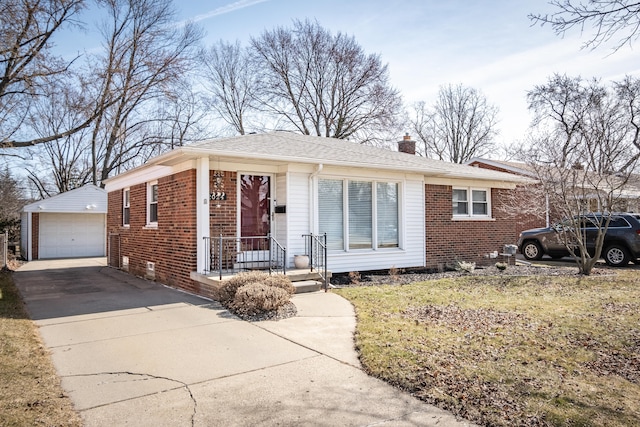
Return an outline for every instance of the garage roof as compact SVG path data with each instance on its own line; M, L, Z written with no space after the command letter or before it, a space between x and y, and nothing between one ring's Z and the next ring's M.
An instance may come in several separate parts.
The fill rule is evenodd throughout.
M107 214L107 192L103 189L91 184L47 198L24 206L22 212L41 212L64 213L98 213Z

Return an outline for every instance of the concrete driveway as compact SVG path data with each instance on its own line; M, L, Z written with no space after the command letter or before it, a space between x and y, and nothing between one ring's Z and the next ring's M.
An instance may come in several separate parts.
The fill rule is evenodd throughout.
M334 294L321 292L293 296L299 316L287 320L252 323L241 321L214 302L158 285L106 267L104 258L76 260L37 261L26 264L15 275L15 280L51 354L64 388L81 414L86 426L280 426L299 425L322 426L466 426L471 425L365 374L361 369L352 345L355 320L351 304Z

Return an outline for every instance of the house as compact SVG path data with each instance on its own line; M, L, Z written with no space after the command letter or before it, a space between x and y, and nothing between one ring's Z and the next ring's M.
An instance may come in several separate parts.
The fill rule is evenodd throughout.
M523 180L520 176L427 159L413 154L415 143L406 135L397 152L335 139L301 135L285 131L209 140L178 148L150 160L144 165L106 180L105 185L108 195L109 262L134 274L153 278L167 285L210 296L211 290L197 274L242 264L250 257L266 257L273 247L284 248L282 264L291 269L295 255L309 252L309 238L326 237L326 265L332 272L343 272L412 267L442 268L456 260L484 263L495 262L490 255L515 241L513 221L503 214L502 198ZM252 241L268 237L274 241L266 246L250 247Z
M515 220L517 232L534 228L547 227L552 223L562 219L562 215L555 210L550 204L548 196L525 190L521 192L523 196L518 204L520 211ZM513 174L528 178L532 180L529 184L534 184L537 179L537 175L530 165L520 162L493 160L481 158L474 158L465 164L474 167ZM631 175L625 184L623 190L617 192L618 196L613 210L620 212L640 212L640 175ZM604 210L599 201L603 196L597 197L594 189L588 187L577 195L581 200L584 211L589 212L595 212ZM615 179L608 179L602 180L600 189L606 191L607 185L611 182L615 183ZM600 181L596 179L589 179L579 178L577 182L584 181L591 186ZM534 211L545 212L543 216L534 214ZM516 192L523 190L522 185ZM532 209L527 209L527 205L533 207ZM614 175L609 178L616 178ZM533 209L536 207L543 209Z
M40 259L86 257L101 257L106 256L106 234L107 192L103 189L90 184L82 187L45 199L24 206L21 213L21 256L29 261Z

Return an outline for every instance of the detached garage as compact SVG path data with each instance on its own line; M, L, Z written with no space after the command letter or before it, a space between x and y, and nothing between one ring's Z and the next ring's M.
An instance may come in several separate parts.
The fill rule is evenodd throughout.
M28 260L58 258L69 258L106 256L106 227L107 195L106 191L93 185L89 185L67 192L24 206L21 216L21 240L22 256Z

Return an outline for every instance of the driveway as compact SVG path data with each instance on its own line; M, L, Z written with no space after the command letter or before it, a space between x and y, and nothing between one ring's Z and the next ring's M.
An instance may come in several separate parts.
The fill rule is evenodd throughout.
M15 274L15 280L51 354L64 388L81 414L86 426L250 426L277 426L300 425L323 426L466 426L471 425L365 374L361 369L353 347L354 315L351 304L335 294L320 292L293 296L299 316L287 320L249 323L238 319L216 303L137 278L105 266L104 258L76 260L37 261L26 264Z

